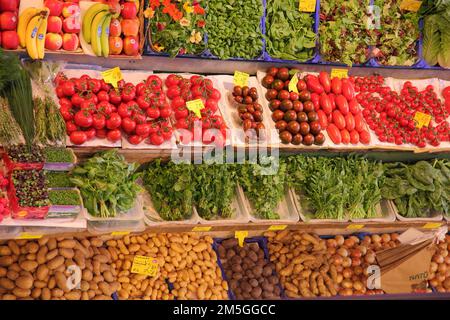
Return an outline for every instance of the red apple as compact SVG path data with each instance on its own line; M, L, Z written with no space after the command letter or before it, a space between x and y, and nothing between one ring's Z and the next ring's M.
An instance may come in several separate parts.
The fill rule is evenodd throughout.
M64 18L67 18L75 16L79 16L81 11L80 8L80 6L76 3L71 2L67 2L63 4L62 14Z
M126 38L125 36L123 43L124 53L129 56L134 56L138 54L139 52L139 42L138 37L132 36L127 36Z
M123 47L123 40L120 38L122 37L114 36L109 38L109 42L110 54L114 55L118 55L122 53Z
M5 49L14 50L18 48L19 44L19 39L18 35L16 31L6 31L2 32L2 47Z
M139 19L137 18L133 19L123 19L121 23L122 31L125 36L137 36L139 32Z
M19 0L0 0L0 12L9 11L15 11L18 9L19 5Z
M62 31L63 22L61 18L57 16L50 16L48 19L47 32L50 33L61 33Z
M121 35L122 31L122 29L120 21L117 19L113 19L111 20L110 29L110 36L113 37L117 37Z
M115 18L117 18L120 16L121 10L121 6L119 2L119 0L110 0L104 3L109 4L110 10L113 14L114 19Z
M16 30L18 21L17 16L15 12L7 11L0 14L0 29L3 30Z
M126 2L121 5L121 16L125 19L133 19L137 17L137 8L134 2Z
M63 35L63 49L67 51L74 51L78 49L79 45L79 39L77 35L73 33L67 33Z
M46 49L54 51L59 50L61 49L63 42L62 36L60 34L56 33L48 33L46 34L45 43L45 47Z
M49 15L52 16L59 16L61 15L64 4L62 1L56 0L46 0L44 4L50 11Z
M81 26L80 19L77 17L68 17L70 18L65 18L63 22L63 31L66 33L79 33L80 31Z

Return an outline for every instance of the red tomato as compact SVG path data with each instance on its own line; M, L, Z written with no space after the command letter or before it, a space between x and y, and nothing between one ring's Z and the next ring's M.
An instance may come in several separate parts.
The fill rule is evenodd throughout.
M109 101L109 94L105 91L101 91L97 93L97 97L100 102L103 101Z
M345 127L349 132L355 129L355 122L354 117L352 113L348 113L345 117Z
M354 116L360 112L359 104L357 100L355 99L353 99L348 102L349 110Z
M122 99L120 93L116 90L111 90L111 92L109 94L109 102L115 105L117 105L121 103Z
M442 97L443 96L445 100L450 100L450 86L447 86L447 87L443 89L442 93Z
M101 89L102 84L101 84L100 80L94 79L93 78L88 80L88 87L90 91L96 94L97 93L98 93Z
M319 82L318 78L314 76L310 77L309 77L306 82L307 83L307 87L309 91L314 92L318 94L322 94L324 92L324 88L323 87Z
M327 116L323 110L317 110L318 120L322 129L326 129L328 125L328 123Z
M333 110L337 109L336 108L335 99L335 95L333 93L329 93L328 96L329 99L331 103L332 109Z
M160 109L156 107L151 107L146 110L146 112L147 116L152 119L156 119L160 117Z
M59 99L59 105L62 107L66 107L69 111L72 107L72 104L70 100L66 98L63 98Z
M212 89L209 95L209 98L213 99L220 100L221 96L221 95L220 91L216 89Z
M214 113L218 110L218 100L212 99L210 98L206 100L205 107L210 110Z
M93 114L96 110L96 103L95 103L91 101L85 101L81 103L80 108L82 110L89 112L91 114Z
M87 141L92 140L96 135L96 130L95 128L91 128L89 129L85 131L84 131L86 135L87 139Z
M75 114L74 119L76 125L84 128L88 128L92 126L93 122L93 118L90 112L81 110L82 111L79 111Z
M174 99L176 97L181 95L181 91L179 87L177 86L170 86L172 87L168 87L167 92L167 97L170 99Z
M66 106L61 106L59 110L60 112L60 113L66 122L67 121L72 120L73 118L72 108L70 106L64 105Z
M150 136L150 140L151 144L156 145L160 145L164 142L164 138L160 132L155 132L157 133L152 133Z
M320 108L320 95L319 95L316 93L311 93L310 98L311 101L313 102L315 111L319 110Z
M353 144L358 144L359 142L359 134L356 130L352 130L351 132L350 130L350 142Z
M101 130L96 130L96 137L100 139L102 139L106 138L107 133L106 129L99 129Z
M341 133L341 139L342 143L346 145L350 143L350 134L348 130L346 129L342 129L340 133Z
M150 134L151 125L149 124L139 124L137 125L135 130L137 135L138 135L144 138L148 137Z
M65 97L64 90L63 92L63 88L62 86L58 86L57 88L56 86L55 92L56 90L56 94L58 98L62 98Z
M103 81L105 80L100 80L101 88L101 90L108 92L109 92L110 88L111 90L111 85L105 82Z
M145 110L150 107L151 103L151 101L149 97L145 95L141 95L143 96L139 96L136 100L137 103L141 109Z
M175 110L179 107L181 107L185 106L185 101L181 96L177 96L172 99L171 104L172 109Z
M160 122L151 122L150 125L150 134L154 133L159 131L161 127L159 123Z
M121 124L122 119L118 113L111 113L109 116L109 117L106 122L106 127L111 130L113 130L119 128ZM108 140L109 138L109 132L108 134Z
M143 137L136 135L132 135L128 137L129 144L130 143L134 145L137 145L141 143L144 139Z
M346 101L350 101L354 98L355 94L353 86L349 81L348 81L342 83L342 95L348 100Z
M336 77L334 77L331 81L331 91L336 95L340 95L342 92L342 83L340 79Z
M322 72L319 73L319 81L323 88L326 93L329 93L331 90L331 83L329 75L327 72L322 71Z
M108 115L112 113L113 111L113 105L106 101L101 101L103 102L98 103L96 107L97 111L97 112L101 113L105 115Z
M69 136L70 136L71 133L80 129L75 125L76 124L72 121L67 121L66 124L66 131Z
M106 123L106 119L104 115L99 113L98 113L93 116L93 127L98 130L98 129L102 129L105 127Z
M364 144L369 144L370 142L370 134L365 130L363 130L359 132L359 134L360 142Z
M162 80L156 75L151 75L147 78L146 83L150 88L154 89L161 88L162 86Z
M165 85L168 87L174 86L178 86L178 85L180 82L182 77L178 75L172 74L171 74L166 78L165 83Z
M65 96L70 97L74 95L75 93L75 86L74 82L70 81L65 81L63 85L62 83L62 92Z
M175 119L180 119L185 118L187 117L189 113L188 109L184 106L182 106L175 109Z
M85 132L81 131L75 131L70 134L70 140L73 144L78 145L80 145L86 142L87 140L87 136Z
M354 116L355 127L355 130L359 132L360 133L364 130L365 126L364 125L364 121L363 117L361 113L360 113Z
M123 89L121 93L121 98L122 102L128 102L133 100L136 96L136 89L134 85L129 83L127 83Z
M131 119L137 123L135 124L140 124L145 123L147 118L145 114L141 112L136 112L132 115Z
M161 108L160 111L160 117L166 119L170 117L172 113L172 109L168 106Z
M135 131L136 126L136 122L130 118L126 117L127 118L123 118L121 124L122 129L127 133L130 134Z
M70 99L72 105L78 107L80 107L81 103L85 100L77 93L76 93L71 97L71 101Z
M113 129L107 133L107 139L113 143L119 141L121 138L121 133L119 129Z
M162 126L161 129L161 133L164 140L170 140L172 137L173 133L173 129L171 127L167 126Z
M329 123L327 129L327 133L334 144L340 144L341 142L341 134L339 129L333 123Z
M332 114L333 116L333 124L335 124L338 129L341 130L345 128L346 126L345 118L339 110L334 110Z
M349 107L348 103L346 99L343 95L337 95L335 98L335 102L339 110L344 116L348 114L349 112Z
M132 108L128 107L129 106L125 103L121 103L118 108L117 111L121 118L131 117L133 110Z
M224 120L223 120L222 116L218 115L215 115L211 117L211 123L212 127L216 128L217 129L221 128L224 124Z
M324 114L331 114L333 109L329 98L327 94L324 93L320 95L320 105L321 109L326 113Z

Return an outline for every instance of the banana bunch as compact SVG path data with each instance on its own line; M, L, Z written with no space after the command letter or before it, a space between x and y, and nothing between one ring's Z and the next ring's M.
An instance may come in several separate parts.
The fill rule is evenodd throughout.
M91 45L93 51L96 56L109 57L109 30L112 17L112 14L108 5L101 3L96 3L89 8L86 12L83 19L82 23L82 27L81 31L86 42Z
M19 18L17 33L18 32L20 45L26 49L31 59L43 59L45 52L45 40L47 29L47 23L50 10L47 8L42 9L33 7L29 7L23 11Z

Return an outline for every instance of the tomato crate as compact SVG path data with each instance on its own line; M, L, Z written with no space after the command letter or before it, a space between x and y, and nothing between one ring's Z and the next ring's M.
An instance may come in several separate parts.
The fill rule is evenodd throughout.
M12 182L12 179L10 179L10 186L8 192L9 205L11 210L11 217L14 219L44 219L47 217L50 206L36 207L20 207L16 194L16 190Z
M3 153L3 159L6 169L7 167L8 172L10 172L17 169L18 170L32 170L34 169L39 170L43 169L44 165L44 162L28 163L24 163L16 162L12 161L12 160L7 153Z

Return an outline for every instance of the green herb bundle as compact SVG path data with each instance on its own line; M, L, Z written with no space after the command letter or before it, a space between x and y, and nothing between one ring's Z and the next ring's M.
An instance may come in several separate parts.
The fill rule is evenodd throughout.
M215 218L230 218L233 213L233 210L231 206L235 193L237 183L236 178L235 169L233 164L213 164L203 163L198 165L194 165L193 175L194 193L194 201L199 215L204 219L209 220Z
M150 195L154 206L162 219L169 221L176 221L186 219L191 217L193 208L193 181L192 177L193 167L190 163L173 163L175 162L162 163L159 159L150 163L143 177L144 186Z
M431 162L425 161L420 161L415 164L410 165L401 163L391 163L385 164L385 173L386 177L381 192L383 198L394 201L400 215L408 218L423 217L429 216L431 209L445 214L449 214L450 190L450 162L447 160L435 160Z
M280 217L276 210L285 193L285 189L286 165L283 159L279 159L278 168L272 168L278 170L273 170L267 167L266 168L268 162L272 163L273 158L267 158L269 159L264 159L259 163L254 163L248 162L242 165L237 166L238 181L248 199L254 208L256 214L259 218L266 219L279 219Z
M13 116L9 108L8 103L5 99L0 97L0 144L3 146L9 146L17 144L21 142L22 135L21 130Z
M72 172L71 182L80 189L83 199L84 205L90 214L97 217L108 218L115 217L120 213L124 213L133 207L138 193L141 189L136 182L140 175L137 171L138 164L128 164L122 156L118 154L116 150L111 150L97 154L81 165L76 167Z

